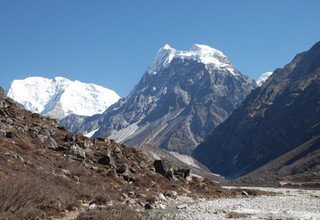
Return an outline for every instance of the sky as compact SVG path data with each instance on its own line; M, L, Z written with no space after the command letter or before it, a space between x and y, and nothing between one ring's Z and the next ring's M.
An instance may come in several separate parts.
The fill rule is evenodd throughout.
M320 40L320 0L190 0L119 0L115 1L101 0L0 0L0 86L6 89L14 79L21 79L31 76L40 76L50 78L61 76L74 80L98 84L114 90L124 98L139 81L159 49L166 43L179 50L187 50L196 43L209 45L223 52L231 61L236 68L253 79L257 79L261 73L274 70L290 62L297 53L307 50L314 44Z

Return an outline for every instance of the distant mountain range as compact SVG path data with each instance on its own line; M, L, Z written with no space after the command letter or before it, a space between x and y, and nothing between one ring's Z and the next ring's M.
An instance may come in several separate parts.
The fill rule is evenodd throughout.
M72 131L79 131L94 137L107 137L131 146L142 146L150 151L152 155L156 152L174 160L174 157L151 146L161 147L168 150L190 155L205 165L213 172L229 178L239 178L244 183L253 185L271 183L291 184L309 181L309 184L320 183L320 43L316 43L309 51L298 54L292 61L283 68L265 73L255 82L236 69L222 52L205 45L195 44L187 51L177 50L167 45L161 48L140 80L127 97L121 99L114 91L92 84L87 84L58 77L52 80L39 77L31 77L24 80L14 80L7 95L22 104L29 110L55 118L61 119L60 124ZM185 159L193 163L191 159L186 157Z
M140 80L127 97L120 100L101 114L86 118L70 115L60 122L70 130L93 134L94 137L108 137L132 146L137 146L148 144L183 153L188 154L212 132L214 128L226 119L240 104L256 85L255 81L250 79L235 68L223 53L206 45L194 44L189 51L180 51L166 45L159 50L152 63Z
M111 105L120 99L120 96L112 90L93 84L83 83L79 81L74 81L61 77L56 77L53 79L49 79L41 77L30 77L22 80L14 80L9 89L7 95L11 98L23 105L26 109L36 113L49 116L56 119L61 119L71 114L74 114L84 116L89 116L103 112Z
M234 111L228 119L217 127L209 137L193 151L193 156L214 172L231 178L235 178L249 173L251 179L260 179L261 184L272 177L285 182L306 180L319 182L320 178L320 84L320 42L312 47L309 51L298 54L291 62L281 69L276 69L267 81L261 86L252 91L238 109Z

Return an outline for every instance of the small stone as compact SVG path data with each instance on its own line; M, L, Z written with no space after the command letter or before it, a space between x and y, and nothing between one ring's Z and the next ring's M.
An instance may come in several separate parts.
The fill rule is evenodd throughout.
M144 194L139 193L138 195L137 193L137 198L144 198L148 197Z
M40 131L40 135L41 134L48 137L51 136L51 132L47 129L43 129Z
M94 203L93 203L89 205L89 209L94 209L98 206Z
M178 169L174 171L174 175L177 177L180 177L182 179L190 180L191 176L191 172L190 169Z
M124 164L117 169L117 173L123 174L124 173L131 173L131 172L127 164L126 163Z
M158 197L159 197L160 200L166 200L165 195L164 197L163 193L160 193Z
M164 196L168 197L173 198L175 199L177 196L178 195L176 191L172 190L169 190L165 192L164 195Z
M70 152L71 154L80 158L84 158L82 159L86 158L86 154L84 150L80 149L80 148L79 146L75 144L76 145L72 145L70 148Z
M85 140L83 145L85 149L91 148L93 146L93 142L90 140Z
M70 175L70 171L66 169L61 169L61 173L65 175Z
M30 127L29 130L29 132L32 138L34 138L38 137L39 133L39 130L38 129L34 127Z
M54 149L54 150L58 148L58 146L54 139L52 138L48 138L48 139L43 145L43 147L50 149Z
M63 126L58 126L57 129L64 131L66 131L66 128Z
M6 133L5 137L8 138L13 138L13 132L10 131L6 132Z
M117 146L114 150L114 153L117 154L121 154L122 152L121 148Z
M246 191L242 191L241 194L246 196L250 196L249 195Z
M23 162L24 162L24 160L20 155L16 154L14 155L15 159L17 159Z
M76 135L71 133L67 134L65 137L65 141L75 143L78 139Z
M0 135L4 137L6 136L6 131L2 129L0 129Z
M7 118L6 120L7 124L13 125L14 123L14 122L11 118Z
M185 204L180 205L176 206L177 209L187 209L187 205Z
M45 142L48 138L48 136L42 135L38 135L38 139L39 138L41 142Z
M146 209L151 209L154 208L150 205L152 204L146 203L144 207Z
M129 197L133 197L135 194L135 192L134 191L130 191L129 193L128 191L128 195Z

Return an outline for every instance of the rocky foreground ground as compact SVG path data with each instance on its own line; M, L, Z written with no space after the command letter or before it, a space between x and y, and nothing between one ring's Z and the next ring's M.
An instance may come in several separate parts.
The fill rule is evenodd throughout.
M194 200L183 197L180 198L180 204L172 205L153 210L149 214L149 219L161 219L194 220L201 219L201 220L224 219L320 219L320 190L285 189L287 188L278 189L274 188L254 188L257 189L278 193L276 195L270 196L263 195L253 197L253 196L229 198L223 198L212 200ZM245 194L246 189L243 189Z

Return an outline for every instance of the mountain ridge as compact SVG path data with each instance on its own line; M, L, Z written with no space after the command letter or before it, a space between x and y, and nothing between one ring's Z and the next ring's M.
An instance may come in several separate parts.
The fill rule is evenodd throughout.
M300 53L294 57L294 59L283 68L276 69L269 79L259 87L252 91L241 105L224 123L220 124L206 140L193 152L193 156L205 165L212 171L227 177L235 178L246 174L258 168L284 154L294 149L320 133L319 126L317 125L320 121L319 112L320 66L320 41L308 51Z
M203 139L209 133L231 113L244 99L249 92L256 86L255 82L234 68L222 52L204 45L193 46L191 51L180 51L166 45L160 49L149 67L140 80L126 98L121 99L102 114L82 119L82 126L72 127L72 121L67 118L61 122L66 128L88 133L99 128L93 137L106 137L120 141L130 146L138 146L142 144L149 144L185 154L189 154Z
M14 80L8 90L7 96L22 104L29 110L36 113L49 116L56 119L61 119L71 114L75 114L83 116L90 116L99 113L101 113L112 104L116 102L121 97L114 92L114 91L95 84L87 83L83 83L79 81L72 81L63 77L56 77L53 79L49 79L42 77L29 77L22 80Z

